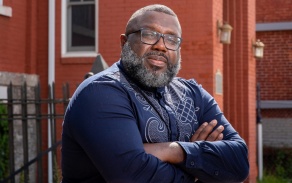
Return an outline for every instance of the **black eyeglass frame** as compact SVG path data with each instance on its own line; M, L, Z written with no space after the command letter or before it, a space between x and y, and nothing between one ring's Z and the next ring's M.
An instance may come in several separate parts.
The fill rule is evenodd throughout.
M136 32L141 32L140 37L140 41L145 44L150 45L154 45L159 41L161 37L163 37L163 41L166 48L169 50L175 51L178 50L182 42L182 38L171 34L165 34L155 31L149 29L141 28L141 29L125 34L127 37L131 34L138 33ZM143 41L142 40L142 31L145 30L153 32L157 34L158 36L159 34L159 36L156 42L152 43L154 44L147 43ZM166 43L165 45L165 40L164 40L166 35L174 36L179 39L179 42L176 49L172 49L167 47Z

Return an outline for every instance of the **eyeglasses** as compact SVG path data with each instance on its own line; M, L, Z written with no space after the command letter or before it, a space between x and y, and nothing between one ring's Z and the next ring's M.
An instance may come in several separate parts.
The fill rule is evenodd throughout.
M138 30L127 34L126 36L127 36L134 33L141 32L141 39L140 39L142 43L150 45L154 45L159 41L161 37L163 37L163 41L166 48L170 50L176 51L179 48L182 41L182 38L178 37L174 35L168 34L164 34L154 31L142 28Z

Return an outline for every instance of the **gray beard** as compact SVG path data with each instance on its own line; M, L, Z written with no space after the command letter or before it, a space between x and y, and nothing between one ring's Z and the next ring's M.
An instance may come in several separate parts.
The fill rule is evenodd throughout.
M126 42L122 49L121 58L124 67L127 74L130 76L140 84L147 87L163 87L169 84L179 71L181 67L181 58L179 57L175 65L171 65L168 61L167 64L167 69L164 73L160 73L160 74L155 72L155 69L147 69L143 63L146 55L144 55L140 57L132 50L128 42ZM157 55L161 54L160 52L154 51L150 53L147 54L152 54Z

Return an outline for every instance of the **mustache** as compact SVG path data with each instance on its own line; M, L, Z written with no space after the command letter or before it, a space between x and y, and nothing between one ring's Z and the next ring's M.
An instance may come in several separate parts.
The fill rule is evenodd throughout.
M161 56L165 58L168 64L169 62L168 61L169 59L168 58L164 53L156 51L152 51L148 53L147 52L144 56L143 54L143 58L147 57L148 56L154 55L157 56Z

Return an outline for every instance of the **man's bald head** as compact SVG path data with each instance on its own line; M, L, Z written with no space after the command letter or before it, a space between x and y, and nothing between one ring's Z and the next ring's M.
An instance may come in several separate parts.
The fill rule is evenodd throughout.
M130 18L126 26L125 34L130 33L128 32L134 31L131 29L135 29L134 26L137 25L138 20L139 22L139 17L149 11L153 11L167 14L172 16L177 17L173 10L172 10L168 7L164 5L159 4L155 4L153 5L149 5L142 8L133 13L133 14Z

